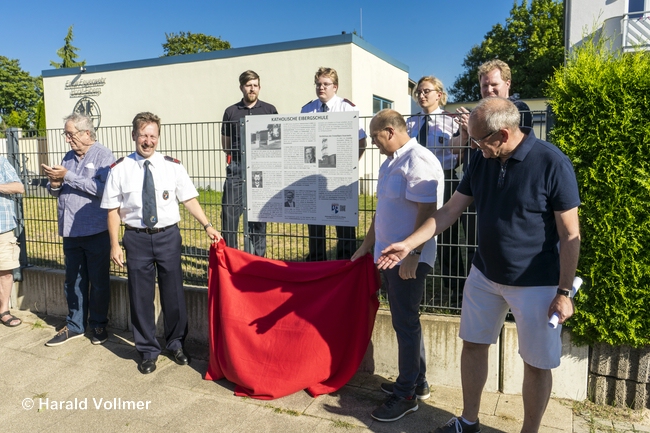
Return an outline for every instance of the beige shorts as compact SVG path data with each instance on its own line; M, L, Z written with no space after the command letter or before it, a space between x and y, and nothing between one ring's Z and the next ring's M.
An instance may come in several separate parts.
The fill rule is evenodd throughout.
M0 270L11 270L20 267L19 259L20 249L14 235L14 231L12 230L7 232L0 234Z
M464 287L459 338L469 342L481 344L492 344L496 343L509 308L515 318L518 335L519 354L527 364L540 369L551 369L560 366L561 348L561 325L554 329L548 326L548 309L556 294L557 286L509 286L496 283L488 279L473 265Z

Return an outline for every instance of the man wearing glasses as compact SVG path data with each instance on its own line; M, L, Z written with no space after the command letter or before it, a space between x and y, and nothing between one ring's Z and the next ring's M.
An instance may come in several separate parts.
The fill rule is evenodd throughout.
M177 159L157 153L160 136L160 118L153 113L145 112L136 115L133 121L132 137L137 151L120 159L111 166L101 206L108 211L108 227L110 238L110 259L121 268L126 264L119 241L120 223L124 221L125 229L122 241L128 260L128 286L131 316L135 346L142 358L138 368L143 375L154 372L161 347L156 337L156 320L154 305L156 275L159 288L166 344L169 357L179 365L187 365L191 361L183 349L183 344L188 331L187 313L184 295L181 256L182 239L178 225L180 220L179 201L202 226L213 243L222 238L206 217L197 199L198 193L185 169Z
M561 326L553 329L548 326L548 319L556 312L563 324L574 312L570 295L579 255L580 239L578 213L580 202L576 178L571 162L560 150L551 144L536 138L531 128L520 126L520 112L512 102L504 98L490 97L480 101L469 117L468 130L470 139L480 152L474 153L457 190L449 201L404 241L393 244L384 249L378 263L380 269L392 267L418 245L450 226L474 200L479 218L478 246L473 265L466 282L460 326L460 336L463 341L461 357L461 374L464 405L462 415L451 419L446 425L433 431L439 433L475 433L480 431L478 416L481 394L487 378L489 346L496 342L508 310L512 311L518 331L519 352L524 362L524 379L523 383L524 419L522 431L537 432L552 389L551 369L559 366L561 354Z
M47 188L51 195L58 198L58 234L63 237L63 247L66 268L65 273L64 290L69 310L65 326L45 344L50 347L63 344L72 339L83 336L88 327L92 329L91 344L103 344L108 338L107 327L110 296L110 244L107 223L107 211L100 206L110 165L116 161L110 150L97 141L92 120L85 115L74 113L64 119L64 136L71 149L64 157L60 165L50 167L42 163L42 168L49 180Z
M337 95L338 85L338 73L332 68L320 67L315 74L314 81L317 98L302 107L301 113L332 112L358 111L352 102ZM308 225L309 237L309 252L305 261L326 261L325 226L319 225ZM336 259L339 260L351 258L356 249L356 234L355 227L336 226L337 238ZM359 128L359 159L363 154L366 147L366 135L364 130ZM328 155L330 160L333 155Z

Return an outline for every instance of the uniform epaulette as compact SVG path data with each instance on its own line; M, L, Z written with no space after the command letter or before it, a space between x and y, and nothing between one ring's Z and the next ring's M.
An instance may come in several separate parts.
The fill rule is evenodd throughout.
M345 98L343 100L352 106L355 107L355 104L353 103L349 100Z
M111 169L124 160L124 157L121 157L112 164L110 166Z
M315 101L313 100L310 101L302 106L304 107L303 108L307 106L313 102Z
M172 157L168 156L164 156L164 159L167 161L173 162L177 164L181 164L181 161Z

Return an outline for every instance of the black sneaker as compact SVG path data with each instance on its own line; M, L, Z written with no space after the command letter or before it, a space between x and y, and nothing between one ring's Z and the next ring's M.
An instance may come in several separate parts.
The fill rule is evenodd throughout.
M453 417L444 425L434 430L433 433L481 433L480 425L478 420L473 424L467 424L459 417Z
M421 400L425 400L429 398L431 394L430 395L430 391L427 381L422 384L415 387L415 395L417 399ZM393 391L394 383L382 383L380 386L381 390L387 394L392 395Z
M104 328L94 328L92 332L91 343L94 345L100 345L107 341L108 337L108 333L106 329Z
M399 397L395 395L391 395L387 401L370 414L371 416L378 421L387 422L396 421L409 413L418 410L418 404L415 395L408 399Z
M68 330L67 326L65 326L51 339L44 344L50 347L57 346L63 344L72 339L77 338L83 336L83 333L72 332Z

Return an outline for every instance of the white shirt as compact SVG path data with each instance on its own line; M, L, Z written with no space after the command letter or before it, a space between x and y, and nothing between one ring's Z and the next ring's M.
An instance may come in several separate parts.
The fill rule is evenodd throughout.
M144 158L135 152L113 164L109 174L100 207L107 209L119 208L120 219L127 225L138 228L145 228L142 218L142 194L144 175ZM160 228L175 224L180 221L179 203L198 196L198 193L185 169L178 161L155 152L149 159L150 163L149 168L153 176L156 193L156 204L158 219L155 227Z
M334 112L359 111L349 100L342 98L335 94L330 100L325 103L328 107L328 111ZM322 103L319 99L315 99L301 108L301 113L309 113L322 112ZM360 126L359 133L359 140L366 138L366 133Z
M446 112L439 107L430 114L427 142L427 148L436 155L444 170L450 170L456 168L457 159L459 155L452 152L449 142L453 135L458 129L458 124L452 120L454 117L444 114ZM426 114L421 112L416 115L411 116L406 120L408 133L410 137L417 137L424 121Z
M418 203L438 203L438 208L442 204L444 196L444 174L439 161L432 153L418 143L415 138L411 138L407 143L387 158L381 166L379 171L377 191L377 204L375 216L375 241L374 254L375 262L380 256L382 250L392 243L401 241L410 235L415 229L415 223L418 210ZM436 254L436 239L433 238L426 242L419 257L419 261L434 266Z

